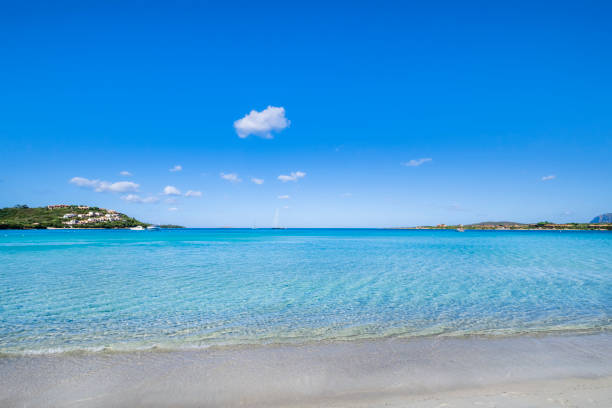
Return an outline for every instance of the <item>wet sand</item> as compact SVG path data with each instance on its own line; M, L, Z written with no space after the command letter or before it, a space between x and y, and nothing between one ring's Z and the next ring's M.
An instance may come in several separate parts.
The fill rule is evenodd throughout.
M19 356L0 358L0 407L224 407L228 406L347 407L409 406L414 407L455 407L494 406L503 407L612 406L612 334L500 338L441 338L401 339L301 345L214 348L197 350Z

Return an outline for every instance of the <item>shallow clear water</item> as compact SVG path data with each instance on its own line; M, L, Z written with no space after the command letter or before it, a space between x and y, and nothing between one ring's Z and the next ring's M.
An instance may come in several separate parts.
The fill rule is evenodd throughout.
M283 343L405 336L507 335L572 331L597 332L612 329L612 234L606 232L496 231L324 230L211 230L190 229L153 231L106 230L102 231L0 231L0 353L44 353L79 350L204 347L219 344Z

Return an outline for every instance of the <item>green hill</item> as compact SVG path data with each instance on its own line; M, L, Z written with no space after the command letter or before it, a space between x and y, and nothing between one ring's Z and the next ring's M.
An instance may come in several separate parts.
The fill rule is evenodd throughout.
M61 205L31 208L21 204L21 206L9 207L0 209L0 229L33 229L56 228L125 228L137 226L145 226L149 225L121 213L108 209L96 207L69 205Z

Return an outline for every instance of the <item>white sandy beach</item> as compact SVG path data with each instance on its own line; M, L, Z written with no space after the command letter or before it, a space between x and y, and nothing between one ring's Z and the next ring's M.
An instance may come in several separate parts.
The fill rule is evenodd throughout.
M523 337L496 339L453 339L431 338L404 340L397 339L372 341L285 346L234 347L197 350L121 353L67 354L21 357L4 357L0 359L0 407L104 407L108 406L177 407L273 406L306 407L314 406L347 407L409 406L420 407L511 407L612 406L612 334L576 336Z
M324 406L337 408L352 407L358 408L375 407L413 407L417 408L452 407L460 408L477 407L502 407L513 408L536 407L612 407L612 377L591 379L575 378L551 380L541 380L526 382L500 384L470 388L466 387L448 391L400 394L356 395L341 397L335 400L323 400L313 403L292 405L296 407Z

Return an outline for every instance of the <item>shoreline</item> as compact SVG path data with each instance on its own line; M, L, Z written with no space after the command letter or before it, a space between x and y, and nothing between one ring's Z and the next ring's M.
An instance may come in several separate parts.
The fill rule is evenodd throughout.
M259 228L245 227L175 227L171 228L167 227L161 227L162 230L252 230L256 231L267 230L361 230L394 231L456 231L456 228L398 227L290 227L279 229L280 228L263 227ZM465 228L463 232L472 231L485 231L489 232L504 231L534 231L538 232L547 231L579 231L596 232L601 231L608 232L612 231L610 226L605 228L505 228L501 229L491 228ZM0 231L33 231L56 230L129 230L133 227L117 227L113 228L83 227L76 228L64 227L47 227L43 228L0 228Z
M182 341L174 342L155 342L144 344L125 342L113 344L82 346L71 348L58 346L47 349L9 350L0 350L0 359L55 356L87 356L120 354L125 355L143 353L170 353L216 351L234 351L254 349L270 349L288 347L305 347L355 345L372 343L393 342L440 341L496 341L516 339L543 339L551 337L556 338L577 338L585 336L612 336L612 326L603 326L598 328L549 329L526 331L514 331L489 333L485 332L463 333L407 334L391 334L379 336L319 338L295 338L291 340L261 341L235 340L227 339L221 342L210 342L204 345L203 341L195 342Z
M525 405L546 406L547 398L581 401L588 397L601 403L612 399L612 333L586 335L527 337L494 339L472 338L453 338L391 339L327 344L289 345L154 352L102 353L71 355L13 356L0 359L0 406L68 406L91 407L114 406L336 406L403 406L407 404L431 407L450 402L457 406L472 406L477 399L499 404L515 400Z

